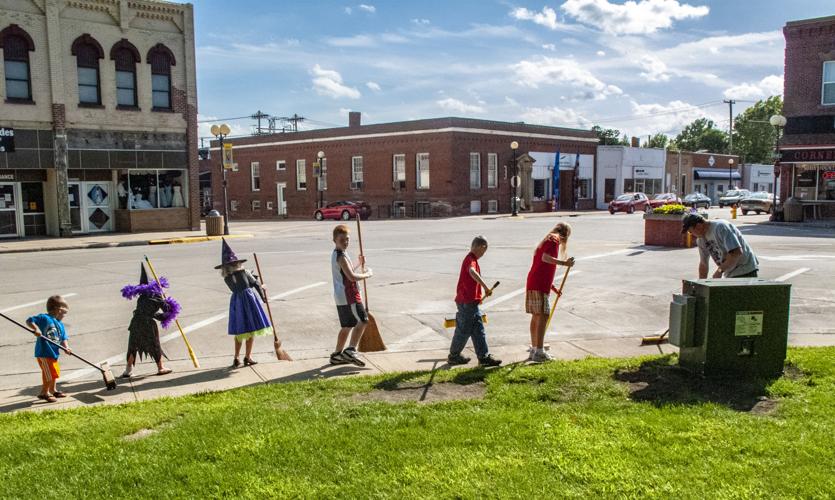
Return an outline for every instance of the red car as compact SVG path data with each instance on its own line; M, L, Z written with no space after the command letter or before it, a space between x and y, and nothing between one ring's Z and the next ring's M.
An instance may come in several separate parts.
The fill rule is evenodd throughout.
M342 220L348 220L356 218L358 212L362 220L368 219L371 213L371 207L366 203L361 201L357 202L347 201L336 201L328 204L324 207L314 212L314 218L319 221L327 219Z
M611 214L618 212L634 213L636 211L645 211L646 207L649 203L649 200L644 193L624 193L609 203L608 209Z
M663 193L655 195L652 199L650 199L646 209L648 212L652 209L657 208L664 205L675 204L681 204L682 202L680 198L673 193Z

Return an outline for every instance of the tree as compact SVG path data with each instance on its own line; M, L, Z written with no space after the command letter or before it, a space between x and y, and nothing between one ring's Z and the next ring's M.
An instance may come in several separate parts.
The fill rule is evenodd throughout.
M774 148L776 132L769 122L770 116L782 113L782 98L778 95L759 101L735 117L733 142L735 153L740 155L742 163L770 163L772 159L772 153Z
M645 147L652 148L665 148L669 145L670 139L666 134L660 133L652 135L647 143L645 143Z
M598 136L600 141L600 145L614 145L629 144L623 142L620 138L621 134L619 130L615 129L604 129L598 125L594 125L591 130Z
M694 151L705 150L714 153L726 153L728 149L728 134L717 128L715 124L712 120L705 118L699 118L684 127L674 140L676 149L684 151Z

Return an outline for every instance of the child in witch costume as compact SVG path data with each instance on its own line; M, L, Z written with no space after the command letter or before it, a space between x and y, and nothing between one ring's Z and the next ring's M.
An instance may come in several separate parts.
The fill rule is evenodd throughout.
M162 289L169 286L168 282L163 276L158 280L150 284L143 264L141 264L140 284L134 286L130 285L124 287L121 291L123 297L127 299L138 297L136 308L128 328L130 332L127 353L127 366L121 377L126 378L130 377L138 355L141 359L147 356L153 359L157 365L159 375L169 374L173 371L163 366L162 359L165 355L161 348L159 336L159 329L156 322L160 322L163 328L167 328L175 319L180 311L180 305L171 297L163 298Z
M238 259L224 238L222 244L222 264L214 268L220 269L225 282L232 292L229 314L228 334L235 336L235 352L233 364L233 369L240 366L239 356L242 343L246 342L245 356L243 361L245 366L257 364L252 358L252 350L255 336L267 335L271 333L271 324L265 312L261 301L267 302L266 290L253 275L241 266L247 259Z

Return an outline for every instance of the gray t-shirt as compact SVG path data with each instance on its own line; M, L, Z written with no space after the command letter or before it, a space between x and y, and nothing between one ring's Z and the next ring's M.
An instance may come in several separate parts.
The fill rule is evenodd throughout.
M697 240L697 245L699 249L702 262L706 263L709 255L718 267L723 262L730 251L739 248L743 254L734 268L725 272L724 276L730 278L750 273L758 269L758 260L738 229L732 224L724 220L718 219L709 221L705 235Z

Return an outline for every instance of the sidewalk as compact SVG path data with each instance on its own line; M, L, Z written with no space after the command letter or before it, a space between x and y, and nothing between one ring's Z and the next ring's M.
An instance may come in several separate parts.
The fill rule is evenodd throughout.
M278 362L273 353L260 353L255 357L259 362L256 366L233 369L229 367L230 355L200 359L201 369L195 369L189 359L176 359L166 363L175 373L163 376L156 376L153 362L140 363L134 370L134 376L129 379L117 379L117 390L107 391L99 373L86 369L83 376L58 386L70 395L56 403L46 403L36 399L39 389L40 373L33 367L33 372L6 376L14 379L12 384L0 392L0 413L30 410L62 409L134 402L166 397L179 396L272 383L325 379L353 375L375 375L383 373L453 369L445 363L448 350L395 351L361 354L368 364L363 369L352 365L331 366L327 357L296 358L294 362ZM590 357L632 357L676 353L677 348L668 344L641 346L640 336L589 340L556 341L551 343L550 352L557 360L574 360ZM798 334L789 336L789 346L835 346L835 335L815 334ZM497 346L490 351L505 364L527 361L527 345ZM468 347L464 354L474 360L461 368L472 368L476 366L474 351ZM124 363L111 367L117 378L124 368ZM70 379L74 372L70 371L64 375Z

